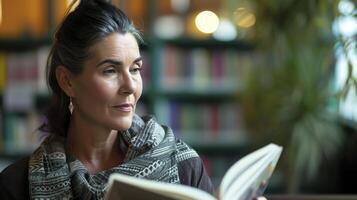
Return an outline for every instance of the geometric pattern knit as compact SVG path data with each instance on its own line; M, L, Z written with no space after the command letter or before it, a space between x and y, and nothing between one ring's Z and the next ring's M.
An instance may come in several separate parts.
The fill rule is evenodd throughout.
M89 174L84 165L78 160L69 155L66 155L65 146L65 138L51 133L34 152L30 157L29 168L29 186L31 199L103 199L106 192L109 176L114 173L118 173L142 178L170 183L180 183L178 172L177 163L181 162L190 158L198 157L197 153L182 141L175 139L173 132L170 128L158 124L152 116L141 117L134 115L131 127L127 131L122 131L118 138L119 140L121 151L126 152L123 163L110 169L94 174Z

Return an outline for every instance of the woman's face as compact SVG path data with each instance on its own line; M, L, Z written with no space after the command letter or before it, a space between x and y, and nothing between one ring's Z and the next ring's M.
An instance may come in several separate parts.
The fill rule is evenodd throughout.
M72 100L74 105L74 110L73 115L89 125L100 126L112 130L127 130L131 125L137 102L142 93L142 79L140 73L142 62L137 42L133 35L129 33L123 34L117 33L113 33L92 46L90 50L91 56L84 64L83 71L77 76L73 78L74 95Z

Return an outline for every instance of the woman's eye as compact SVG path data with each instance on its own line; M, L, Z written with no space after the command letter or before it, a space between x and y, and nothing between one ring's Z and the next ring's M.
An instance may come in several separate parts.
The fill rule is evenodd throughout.
M130 70L130 72L134 74L141 73L139 72L143 69L140 67L136 67Z
M108 68L110 69L105 69L103 72L103 74L108 75L116 73L116 70L112 68Z

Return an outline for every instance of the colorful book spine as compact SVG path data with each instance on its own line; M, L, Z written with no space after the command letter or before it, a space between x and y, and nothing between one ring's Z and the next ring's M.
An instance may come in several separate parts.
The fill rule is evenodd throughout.
M6 57L5 53L0 52L0 93L3 93L4 90L6 86L7 75L6 77L7 72L6 61Z

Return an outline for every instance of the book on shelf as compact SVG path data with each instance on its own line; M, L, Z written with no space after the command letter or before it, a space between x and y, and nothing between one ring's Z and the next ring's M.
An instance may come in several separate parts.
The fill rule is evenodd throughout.
M5 54L1 52L0 53L0 93L2 94L5 88L6 84L6 65Z
M232 200L230 199L247 200L262 195L274 170L282 151L282 147L275 144L269 144L247 155L232 165L224 175L218 190L214 196L202 190L196 188L183 185L164 183L151 180L147 180L120 174L114 174L109 178L108 189L106 196L106 200L129 199L136 199L179 200L183 199L198 200Z

